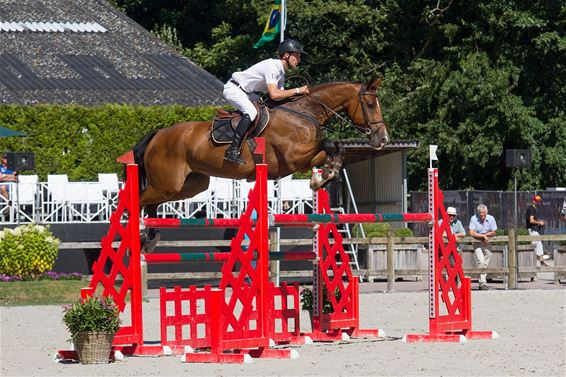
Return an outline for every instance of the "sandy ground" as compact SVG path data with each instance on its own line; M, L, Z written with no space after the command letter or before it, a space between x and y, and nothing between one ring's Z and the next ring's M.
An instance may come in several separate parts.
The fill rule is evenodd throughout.
M475 330L496 330L501 337L497 340L472 340L464 344L442 343L425 343L413 344L403 343L400 338L407 333L424 333L428 332L427 303L427 292L423 290L383 293L370 284L364 284L365 292L361 294L361 315L363 328L383 328L387 334L386 340L363 339L337 343L322 343L294 347L300 354L300 359L288 360L256 359L253 364L183 364L178 356L160 357L129 357L125 361L102 365L62 364L51 362L56 349L68 349L67 334L61 322L62 310L59 306L4 307L0 309L1 328L0 375L5 376L150 376L223 375L256 376L265 375L314 376L342 375L487 376L566 376L566 291L563 285L548 289L472 291L474 326ZM146 339L158 340L158 302L155 292L144 307Z

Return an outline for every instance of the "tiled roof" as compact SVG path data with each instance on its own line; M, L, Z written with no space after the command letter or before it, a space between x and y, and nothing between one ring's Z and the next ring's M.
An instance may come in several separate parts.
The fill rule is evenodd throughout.
M148 105L180 104L190 106L224 104L221 96L223 83L166 45L104 0L1 0L0 5L0 104L26 104L49 103L97 105L110 103Z

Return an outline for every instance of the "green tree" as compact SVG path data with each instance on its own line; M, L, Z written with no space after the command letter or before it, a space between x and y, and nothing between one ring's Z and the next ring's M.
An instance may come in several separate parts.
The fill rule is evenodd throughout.
M288 75L291 86L306 80L311 84L334 80L365 80L371 77L382 77L384 84L378 92L392 137L419 140L422 147L408 156L410 189L423 188L429 143L438 144L440 148L441 185L445 188L510 189L513 182L513 172L504 166L505 149L530 148L533 156L533 168L518 171L519 189L531 189L566 185L566 2L559 0L514 1L510 0L475 1L431 0L353 0L348 2L333 0L288 0L287 35L301 39L309 54L298 71ZM245 68L259 60L273 55L277 40L257 50L250 48L261 34L272 0L221 0L214 2L202 0L178 1L114 0L128 14L151 31L168 24L177 33L183 47L180 51L222 80L226 80L233 71ZM330 137L355 137L349 133L335 132Z

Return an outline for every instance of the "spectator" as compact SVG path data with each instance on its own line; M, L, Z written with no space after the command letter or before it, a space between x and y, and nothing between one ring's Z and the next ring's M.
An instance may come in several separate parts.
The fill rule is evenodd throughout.
M7 165L7 155L2 155L2 161L0 165L0 182L17 182L17 173L9 169ZM0 184L0 194L6 202L9 202L9 190L8 192L9 184Z
M485 269L488 267L490 259L490 245L489 241L491 237L495 236L497 228L496 222L493 216L489 215L487 205L481 204L477 206L477 213L470 219L469 230L470 235L480 242L473 243L474 251L476 258L476 263L477 267ZM479 290L488 290L486 278L486 272L480 274L479 283Z
M461 222L457 217L457 211L455 207L448 207L446 211L449 216L450 223L450 227L452 232L455 236L458 242L461 238L465 237L466 233L464 228ZM442 219L439 220L439 225L442 224Z
M526 227L530 236L538 236L542 233L544 228L545 222L537 217L537 207L542 204L542 199L538 194L532 197L531 205L528 206L526 213ZM542 242L539 240L531 242L535 247L535 251L540 266L547 266L544 260L544 252Z
M455 237L457 242L467 234L461 222L457 217L457 211L455 207L448 207L446 211L449 216L450 227L452 233ZM452 253L449 256L449 262L451 267L454 267L455 263L455 259ZM458 286L460 281L460 277L458 275L456 279ZM439 226L443 223L441 218L438 222ZM457 247L457 251L460 253L461 251L459 247ZM446 236L446 234L443 235Z

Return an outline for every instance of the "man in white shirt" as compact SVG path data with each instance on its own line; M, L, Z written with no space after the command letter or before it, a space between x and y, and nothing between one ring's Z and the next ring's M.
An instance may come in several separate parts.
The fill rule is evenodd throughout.
M496 235L497 226L496 221L493 216L488 215L487 205L481 204L477 206L477 213L470 219L469 230L469 234L477 240L474 244L474 249L477 267L484 268L484 269L488 267L491 253L490 238ZM489 289L486 283L486 273L481 273L479 280L479 290L487 290Z
M285 73L288 69L297 67L301 60L301 54L305 54L302 44L296 40L289 38L280 43L278 50L279 59L266 59L243 71L233 73L229 81L224 85L223 96L226 101L241 111L243 115L237 127L233 141L225 153L224 159L241 166L246 163L240 157L240 152L243 139L249 127L257 116L257 112L249 96L255 92L267 92L271 100L281 100L295 95L309 93L308 87L305 86L284 90Z

